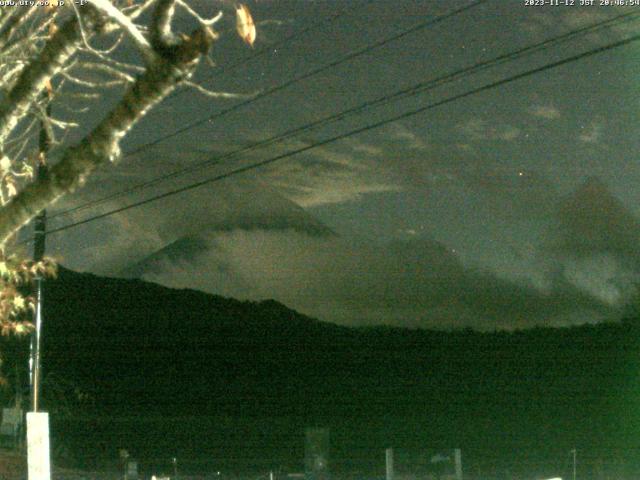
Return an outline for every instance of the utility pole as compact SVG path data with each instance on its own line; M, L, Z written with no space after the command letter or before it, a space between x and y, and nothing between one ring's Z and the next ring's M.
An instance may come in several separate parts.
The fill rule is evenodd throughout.
M35 279L36 300L35 319L35 329L31 337L30 362L31 411L26 414L27 432L27 450L28 480L51 480L49 429L48 413L39 411L41 376L40 356L43 295L43 285L44 279L38 274ZM50 136L47 123L51 113L51 89L45 93L45 116L40 123L38 162L36 175L39 180L46 178L48 171L46 155L50 147L52 140ZM46 219L46 210L42 210L35 218L33 259L37 262L43 260L45 249Z
M577 451L575 448L571 450L571 452L573 456L573 480L576 480L576 461Z
M39 408L41 377L40 346L42 319L43 291L43 277L38 274L35 279L36 300L35 317L35 329L31 337L30 362L31 411L37 412ZM44 119L40 126L37 170L36 172L37 180L44 180L48 174L47 155L51 145L51 139ZM35 218L34 227L34 240L33 261L38 262L43 259L45 251L46 227L46 210L42 210ZM47 95L45 112L47 119L51 113L51 106L50 99Z

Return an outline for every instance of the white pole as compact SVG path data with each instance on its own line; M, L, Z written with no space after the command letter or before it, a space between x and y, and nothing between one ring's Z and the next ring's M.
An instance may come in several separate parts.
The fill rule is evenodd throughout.
M456 480L462 480L462 467L461 454L461 450L459 449L455 449L454 453L455 457L455 472Z
M391 448L387 448L385 452L386 466L386 480L393 480L394 474L394 466L393 449Z
M27 424L27 451L28 473L28 480L51 480L50 456L49 433L49 422L48 413L44 412L28 412L26 416Z

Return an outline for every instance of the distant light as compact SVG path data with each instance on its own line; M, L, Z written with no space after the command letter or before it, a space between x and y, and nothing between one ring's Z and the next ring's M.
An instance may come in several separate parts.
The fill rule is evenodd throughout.
M519 172L518 173L519 176L523 176L525 174L521 171ZM552 480L557 480L555 479L549 479Z
M560 477L555 477L551 478L546 480L562 480L562 478Z

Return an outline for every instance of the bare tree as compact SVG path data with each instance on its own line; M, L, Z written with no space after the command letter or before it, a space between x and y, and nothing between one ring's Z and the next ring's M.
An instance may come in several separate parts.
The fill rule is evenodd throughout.
M27 262L7 253L6 249L13 234L42 210L63 196L73 192L97 167L118 161L120 154L120 142L143 116L181 84L205 90L189 80L220 34L213 29L223 17L225 7L216 12L200 13L185 0L88 0L81 2L70 0L8 0L0 11L0 333L22 333L28 331L32 299L22 294L21 285L29 283L35 275L52 273L55 267L51 261ZM125 88L119 100L81 140L68 147L63 140L69 130L80 125L78 117L88 102L99 99L106 89ZM33 173L37 163L44 160L37 150L37 139L40 128L45 128L52 144L58 149L58 161L48 169L48 175L35 177ZM243 40L251 45L255 38L255 27L246 5L234 6L236 28ZM190 31L178 31L176 17L179 10L192 24ZM121 52L135 47L138 60L132 62ZM49 115L49 104L56 104L55 116ZM211 97L218 94L206 91Z

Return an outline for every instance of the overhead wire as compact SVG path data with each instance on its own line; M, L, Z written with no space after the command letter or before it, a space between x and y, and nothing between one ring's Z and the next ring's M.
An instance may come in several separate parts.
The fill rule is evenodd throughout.
M372 51L380 47L423 29L441 22L477 7L490 0L477 0L471 3L422 22L384 38L372 44L367 45L327 64L279 84L251 99L241 102L214 114L198 120L180 128L168 134L164 135L124 153L125 156L132 156L158 144L192 129L252 103L267 96L287 88L292 85L308 79L322 72ZM86 208L79 206L51 216L50 219ZM105 198L97 201L99 203L109 200Z
M165 198L198 188L243 173L263 167L304 152L348 138L362 133L376 129L394 122L415 116L433 109L525 78L596 55L639 41L640 35L635 35L593 49L516 74L446 98L361 127L356 128L288 152L257 162L178 188L156 195L152 197L93 216L47 231L47 234L58 233L85 224L95 221Z
M541 51L583 35L589 34L604 28L608 28L621 22L638 19L640 12L623 14L576 29L570 31L560 35L495 57L435 78L401 89L334 114L329 115L317 120L232 151L221 156L205 160L197 163L154 178L120 191L55 214L50 219L84 210L141 190L173 178L200 170L245 153L274 144L279 143L300 133L341 120L350 115L362 112L370 108L382 105L433 89L439 86L462 79L479 72Z
M252 104L266 97L283 90L295 84L299 83L381 47L416 32L439 23L475 8L490 0L476 0L469 4L440 15L398 32L390 36L351 52L335 60L290 79L252 97L206 117L190 123L172 132L137 147L125 153L126 156L132 156L160 143L183 133L207 122L214 120L239 109Z
M240 66L244 66L249 62L274 50L282 46L286 46L297 38L315 30L321 27L334 22L340 18L354 11L353 4L339 11L333 13L327 17L298 30L287 36L271 44L256 51L252 54L245 57L235 62L231 62L220 66L210 75L202 81L208 81ZM164 101L168 101L189 91L189 89L182 89L174 92L167 97ZM372 3L375 0L364 0L362 7ZM158 110L153 110L151 113Z

